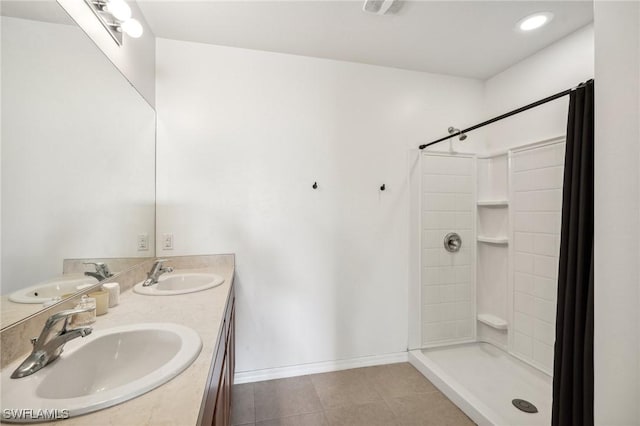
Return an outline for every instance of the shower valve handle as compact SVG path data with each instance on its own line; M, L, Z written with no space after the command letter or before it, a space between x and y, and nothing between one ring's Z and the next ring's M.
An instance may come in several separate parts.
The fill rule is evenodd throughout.
M458 233L453 232L447 234L444 239L444 247L448 252L455 253L459 251L462 245L462 240Z

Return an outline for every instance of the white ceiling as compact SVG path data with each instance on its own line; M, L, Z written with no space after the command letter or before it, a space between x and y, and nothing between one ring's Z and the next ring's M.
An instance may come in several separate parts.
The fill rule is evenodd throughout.
M398 14L381 16L363 13L361 1L179 1L137 0L142 12L157 37L199 42L371 64L483 79L488 78L592 21L593 17L593 5L591 1L405 1ZM525 16L538 11L550 11L556 16L549 25L529 33L521 33L514 30L516 23Z
M18 18L54 23L69 25L75 25L75 23L55 0L0 0L0 15Z

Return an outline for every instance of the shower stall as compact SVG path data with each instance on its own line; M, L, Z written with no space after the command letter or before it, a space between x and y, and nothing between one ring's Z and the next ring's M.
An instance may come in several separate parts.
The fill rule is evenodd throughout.
M420 151L412 168L412 253L417 253L411 261L410 316L410 361L478 424L519 425L549 425L551 420L552 383L558 261L560 242L564 149L564 137L554 139L521 146L487 156L448 152Z

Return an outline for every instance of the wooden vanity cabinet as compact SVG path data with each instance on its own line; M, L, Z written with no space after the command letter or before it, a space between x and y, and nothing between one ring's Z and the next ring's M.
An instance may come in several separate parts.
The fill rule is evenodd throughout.
M235 291L232 283L227 302L224 317L214 351L215 355L209 373L200 411L198 424L202 426L226 426L230 425L231 407L231 397L235 368Z

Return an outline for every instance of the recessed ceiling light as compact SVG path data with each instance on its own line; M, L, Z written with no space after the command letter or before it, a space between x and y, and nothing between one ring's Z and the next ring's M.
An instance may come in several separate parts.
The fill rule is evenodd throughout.
M518 22L517 27L520 31L530 31L541 27L545 25L550 22L553 18L553 14L549 12L544 12L531 15L524 18Z

